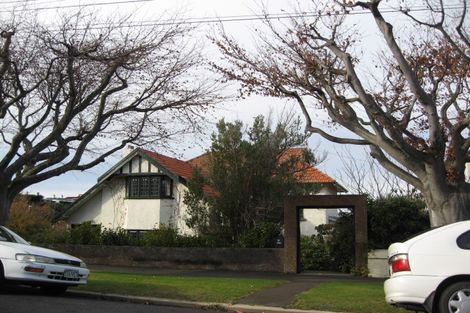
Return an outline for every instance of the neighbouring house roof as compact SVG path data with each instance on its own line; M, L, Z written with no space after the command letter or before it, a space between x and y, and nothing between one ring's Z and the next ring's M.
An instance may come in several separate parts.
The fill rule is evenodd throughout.
M305 162L304 156L307 148L299 147L287 149L280 157L280 162L289 160L289 158L294 157L298 158L299 162L297 161L294 175L300 183L337 184L336 180L335 180L306 161Z

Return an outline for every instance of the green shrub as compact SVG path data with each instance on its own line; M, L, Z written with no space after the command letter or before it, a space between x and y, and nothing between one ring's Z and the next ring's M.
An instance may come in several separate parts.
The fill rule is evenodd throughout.
M211 247L213 248L223 246L215 237L204 235L206 236L196 236L182 235L178 235L176 241L175 246L180 247Z
M319 234L320 235L304 236L306 235L301 236L300 242L301 248L301 260L304 270L332 270L332 259L330 255L330 251L328 243L323 236Z
M368 233L369 249L386 248L392 243L406 240L419 233L429 229L429 219L426 211L424 202L420 199L402 196L391 196L386 198L374 199L369 199L368 204ZM302 243L306 246L305 256L302 246L302 260L306 269L310 266L322 262L312 259L317 258L322 261L322 256L325 256L325 248L321 246L324 242L328 245L332 269L344 272L356 272L362 275L366 270L354 268L355 258L355 237L354 212L343 211L340 215L337 221L332 225L321 225L319 228L319 236L323 238L316 238L311 242L306 242ZM311 251L313 248L320 250L315 253Z
M369 200L368 205L368 226L369 248L374 249L381 249L388 248L389 245L395 242L402 242L412 237L417 234L430 229L429 216L425 209L425 204L423 200L417 198L401 196L392 196L384 198Z
M330 255L332 259L332 266L338 271L350 273L355 263L355 233L354 214L351 212L341 212L337 221L332 225L329 242L330 246Z
M178 234L177 230L167 225L161 224L159 228L144 233L142 240L144 245L149 246L168 247L172 247L176 246L178 239Z
M104 228L101 232L100 237L100 243L103 245L125 246L134 245L138 245L138 239L133 237L127 230L121 228L117 228L116 230Z
M70 243L74 244L95 245L99 245L101 241L100 239L101 235L101 224L96 225L88 221L76 226L71 229L70 234Z
M257 225L240 236L240 246L250 248L272 248L276 247L277 241L281 234L281 228L279 224L270 222L265 222Z
M368 277L369 273L369 271L368 267L353 267L351 270L351 274L355 275L353 276L364 277Z
M68 228L67 224L64 222L58 222L54 224L48 229L48 230L41 234L40 238L38 238L38 241L31 241L35 244L48 244L69 243L70 241L70 231Z

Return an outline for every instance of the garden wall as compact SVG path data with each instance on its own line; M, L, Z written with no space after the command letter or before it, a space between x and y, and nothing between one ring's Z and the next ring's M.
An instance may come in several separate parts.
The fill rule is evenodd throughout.
M384 249L377 250L373 250L368 253L368 263L369 275L370 277L385 278L390 276L389 272L388 255L388 250Z
M80 258L90 265L102 265L125 266L146 267L180 269L210 269L240 271L281 272L284 270L283 263L283 249L227 248L179 248L155 247L111 246L77 245L59 244L49 246L50 248L70 254Z

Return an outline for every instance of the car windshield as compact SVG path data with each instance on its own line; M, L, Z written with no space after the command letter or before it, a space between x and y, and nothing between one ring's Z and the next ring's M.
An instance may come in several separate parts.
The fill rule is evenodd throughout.
M0 242L12 242L16 243L25 244L29 245L29 243L21 237L12 231L7 228L3 226L0 226Z

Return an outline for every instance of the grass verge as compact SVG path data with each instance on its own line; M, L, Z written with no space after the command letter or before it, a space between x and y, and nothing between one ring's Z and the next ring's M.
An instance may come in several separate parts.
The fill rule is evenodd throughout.
M368 283L356 282L346 283L342 282L340 283L326 283L322 284L317 287L298 295L291 307L298 309L323 310L337 312L364 313L404 313L408 311L392 307L386 303L384 298L383 283Z
M206 302L230 303L252 293L269 287L273 287L286 282L282 280L260 279L234 278L204 277L178 276L152 275L97 272L93 272L88 281L88 285L79 287L79 290L98 292L140 296Z

